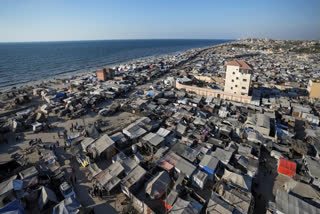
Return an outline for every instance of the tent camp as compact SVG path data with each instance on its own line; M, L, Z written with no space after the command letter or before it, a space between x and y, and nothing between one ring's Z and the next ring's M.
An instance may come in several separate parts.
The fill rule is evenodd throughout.
M151 199L159 199L165 192L168 186L170 185L171 181L170 177L168 173L164 171L160 172L158 172L152 179L148 181L146 185L145 192L149 195Z

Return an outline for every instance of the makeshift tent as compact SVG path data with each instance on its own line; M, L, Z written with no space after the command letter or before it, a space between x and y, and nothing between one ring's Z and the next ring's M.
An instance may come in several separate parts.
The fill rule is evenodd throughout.
M121 188L124 193L129 197L130 197L130 192L134 191L139 187L143 180L146 173L145 169L143 168L139 165L137 165L124 179L123 177L121 184L122 182Z
M199 165L203 170L204 171L209 175L209 179L212 180L213 180L213 176L219 165L219 161L220 162L217 158L210 155L205 155L199 164Z
M295 162L290 161L283 158L280 158L278 164L278 173L280 173L288 176L293 178L295 174L296 170L296 166L297 167Z
M65 199L58 204L53 208L53 210L52 214L75 214L79 213L79 209L81 206L77 199L73 196L72 196Z
M99 156L106 151L106 154L107 158L111 158L113 156L114 148L114 144L115 144L113 140L106 134L105 134L102 136L88 147L89 148L93 149L96 153L97 156Z
M174 190L172 190L167 197L164 202L166 209L169 210L173 207L172 206L175 202L178 196L178 193Z
M208 174L205 173L200 170L198 170L193 174L192 178L193 184L197 187L203 189L204 186L208 179Z
M33 166L31 167L30 167L20 172L19 173L20 179L23 180L34 176L38 174L38 173L37 169Z
M232 172L225 169L224 174L222 178L224 180L225 180L230 183L230 184L242 189L242 190L246 191L251 192L252 178L246 175L242 175L235 173Z
M45 205L50 201L55 203L59 203L58 202L57 198L55 194L51 189L44 187L42 187L41 190L40 196L38 202L39 209L42 210Z
M319 208L316 207L298 198L293 195L289 194L278 189L275 197L276 207L277 213L294 214L302 214L300 213L307 214L316 214L320 213Z
M178 198L172 207L169 212L171 214L188 214L190 213L195 214L200 213L201 209L202 209L202 205L198 202L194 201L187 201L180 198Z
M15 176L13 176L7 180L2 182L1 184L0 182L0 195L2 195L8 192L13 190L14 189L14 185L13 181L17 178L16 174Z
M21 204L19 200L15 200L13 201L4 207L0 208L0 213L3 214L24 214L25 212L24 213L24 208L22 204Z
M316 202L320 204L320 192L315 189L310 185L296 181L292 179L291 179L284 184L284 189L289 193L293 193L307 199L309 199Z
M91 163L93 164L88 165L88 167L84 168L88 170L88 174L87 174L89 179L92 179L93 178L102 171L95 163Z
M168 173L164 171L160 172L158 172L152 179L147 182L145 192L149 195L151 199L157 199L161 197L165 192L171 181L170 177Z
M117 177L119 175L125 170L119 162L116 162L112 164L107 168L101 172L97 175L96 174L95 180L96 184L100 186L100 187L104 187L107 191L111 191L116 185L120 183L121 180Z
M221 213L226 214L232 214L234 209L235 208L217 196L214 192L209 200L206 211L206 214L223 214Z

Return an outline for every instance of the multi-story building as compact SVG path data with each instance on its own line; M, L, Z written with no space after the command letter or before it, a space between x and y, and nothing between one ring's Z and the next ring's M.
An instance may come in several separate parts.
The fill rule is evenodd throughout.
M247 96L249 95L251 78L252 68L246 63L242 60L234 60L225 64L226 68L225 82L225 86L224 90L225 92L237 95Z
M307 89L309 93L309 98L313 98L318 99L320 98L320 80L309 80L308 88Z
M99 69L96 73L97 75L97 79L101 81L104 81L113 79L114 75L115 75L115 71L112 69L108 68L104 68L100 70Z

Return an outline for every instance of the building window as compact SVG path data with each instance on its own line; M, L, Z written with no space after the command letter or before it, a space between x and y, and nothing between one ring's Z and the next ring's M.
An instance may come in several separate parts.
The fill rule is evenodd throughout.
M233 89L233 87L230 88Z
M240 78L236 77L236 81L237 80Z
M231 73L234 74L235 74L235 72Z
M246 89L246 87L242 87L242 89Z
M247 82L247 79L243 79L243 82Z
M246 93L241 93L241 95L246 95Z
M233 93L236 94L236 92Z
M234 82L233 78L232 81L233 82Z
M238 85L235 85L235 87L238 87Z

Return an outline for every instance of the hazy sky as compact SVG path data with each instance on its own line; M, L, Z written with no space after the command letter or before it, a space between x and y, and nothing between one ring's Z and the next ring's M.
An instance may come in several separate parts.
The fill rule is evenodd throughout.
M187 38L204 39L236 39L245 37L291 39L320 39L320 0L0 0L0 42L17 41L43 41L76 40L119 39Z

